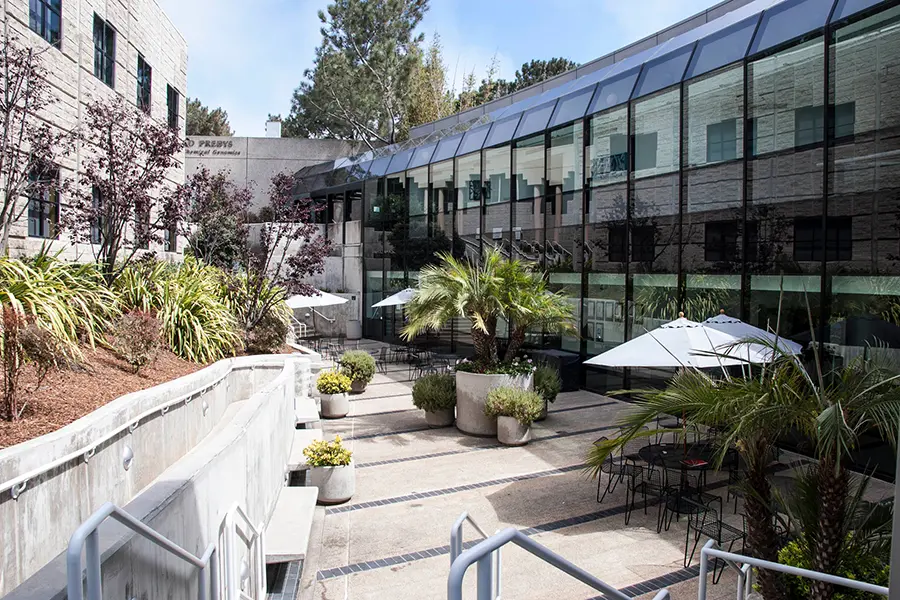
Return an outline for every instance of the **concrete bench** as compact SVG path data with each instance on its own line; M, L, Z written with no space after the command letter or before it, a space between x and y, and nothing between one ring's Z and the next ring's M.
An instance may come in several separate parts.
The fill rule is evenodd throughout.
M284 487L281 491L273 512L265 531L264 541L265 563L269 564L305 560L318 493L318 489L314 487Z
M323 439L323 434L321 429L295 429L292 447L287 465L288 471L292 472L304 470L308 468L306 458L303 454L303 449L314 441Z
M295 426L299 429L315 428L319 423L320 418L315 399L308 396L296 399L295 418Z

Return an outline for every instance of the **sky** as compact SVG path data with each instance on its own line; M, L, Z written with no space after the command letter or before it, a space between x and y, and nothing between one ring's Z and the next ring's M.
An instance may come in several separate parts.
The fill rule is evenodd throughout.
M329 0L158 0L188 43L188 96L198 98L210 108L221 107L228 113L232 128L237 136L263 136L268 114L289 114L292 93L302 80L304 70L310 67L320 39L317 11L327 6ZM496 54L501 78L512 79L519 65L530 60L561 56L581 64L620 48L716 4L719 0L433 0L419 28L428 41L436 33L440 34L450 77L458 92L463 75L474 70L480 81Z

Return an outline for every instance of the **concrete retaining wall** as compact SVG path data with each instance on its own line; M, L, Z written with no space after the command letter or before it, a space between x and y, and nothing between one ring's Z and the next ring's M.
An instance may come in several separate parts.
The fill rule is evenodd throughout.
M0 500L0 547L3 554L0 596L24 582L9 598L64 598L65 568L62 554L74 529L104 502L112 501L187 549L199 554L213 538L224 513L237 501L255 522L267 520L284 480L284 468L291 446L295 397L308 391L310 359L288 355L229 358L188 376L150 389L124 396L56 432L0 452L0 481L5 481L84 446L164 402L202 389L187 403L176 404L164 416L159 410L142 421L132 434L126 430L96 450L90 460L74 460L29 483L16 500L6 492ZM139 598L184 598L197 584L192 569L187 569L110 521L101 528L101 546L104 558L104 597ZM121 459L126 444L134 450L134 463L126 471Z

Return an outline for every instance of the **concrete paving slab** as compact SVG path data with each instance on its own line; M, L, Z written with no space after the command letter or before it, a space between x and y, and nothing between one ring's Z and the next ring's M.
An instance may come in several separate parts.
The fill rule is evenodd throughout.
M303 560L306 556L318 492L316 487L286 487L281 490L272 515L266 527L264 539L265 549L266 564Z

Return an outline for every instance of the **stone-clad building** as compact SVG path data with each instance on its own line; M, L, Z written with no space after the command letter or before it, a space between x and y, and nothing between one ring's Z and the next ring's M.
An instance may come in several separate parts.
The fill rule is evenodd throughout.
M44 49L43 58L57 102L50 110L52 124L70 131L81 123L86 104L92 99L118 93L130 103L147 111L157 121L175 126L183 133L186 113L185 94L187 87L187 43L155 0L3 0L4 26L26 44ZM12 230L9 250L14 254L33 253L50 240L54 249L64 249L68 258L86 258L91 256L90 249L71 244L57 233L55 226L59 213L66 210L66 198L31 198L27 212ZM80 152L68 158L60 166L60 177L74 177L81 160ZM184 160L182 155L170 175L171 182L180 183L184 180ZM181 249L172 240L166 246L150 249L164 255L169 251L180 253Z

